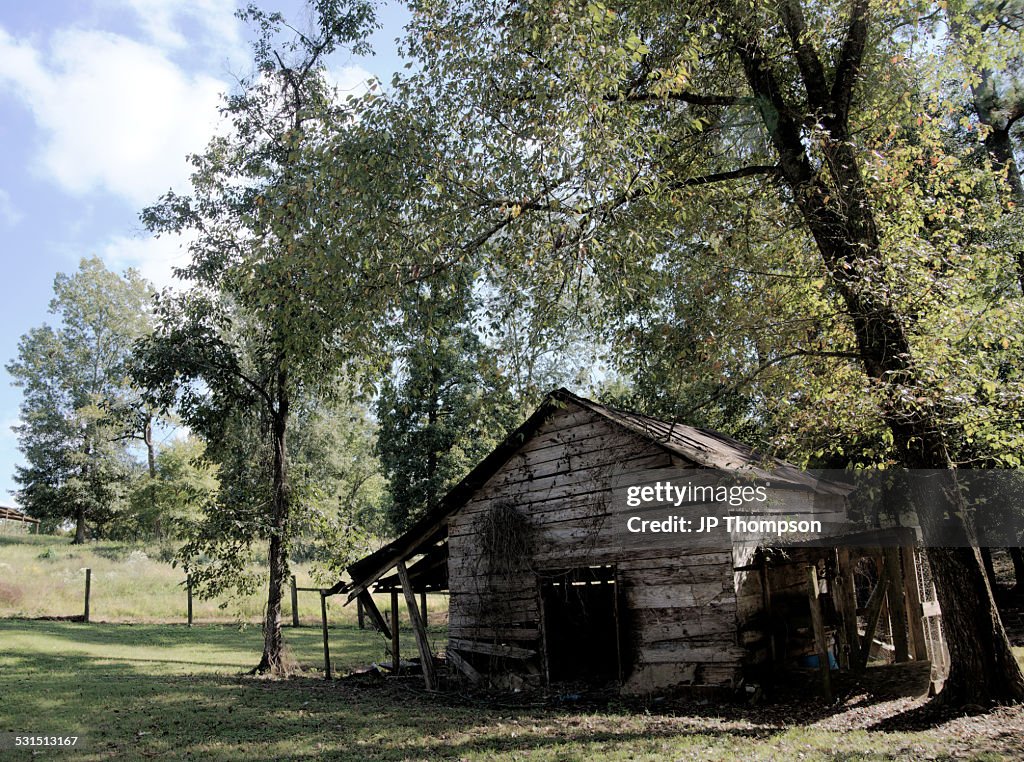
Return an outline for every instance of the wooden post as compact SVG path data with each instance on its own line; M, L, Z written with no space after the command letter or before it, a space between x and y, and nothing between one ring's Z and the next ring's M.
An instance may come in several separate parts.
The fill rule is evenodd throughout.
M365 629L365 614L363 606L363 601L361 596L357 598L357 619L358 627L361 631Z
M820 601L816 566L809 566L808 571L808 586L807 593L815 642L815 646L819 662L823 695L826 700L831 700L831 681L829 661Z
M437 686L432 652L430 646L424 622L417 604L415 593L412 588L404 561L399 561L396 568L401 582L414 632L421 661L426 690L435 690Z
M907 605L907 615L911 640L911 648L915 660L928 660L928 652L923 623L924 616L918 586L916 559L914 548L910 546L901 546L900 551L903 565L904 579L904 589Z
M298 608L298 601L296 577L292 575L290 580L291 586L292 625L295 628L299 628L300 624Z
M329 644L328 624L327 613L327 597L324 590L320 589L321 606L322 630L324 657L325 680L332 680Z
M848 669L859 663L859 639L857 625L855 584L849 549L841 546L837 551L837 571L834 583L834 599L837 610L842 619L841 630L844 652L840 654L839 660L841 668Z
M420 604L421 614L424 626L426 628L428 624L427 593L424 591L420 593Z
M187 619L188 627L192 627L193 623L193 592L191 582L189 578L186 579L187 599Z
M91 576L92 572L90 567L85 570L86 575L85 578L84 613L83 621L87 623L90 622L90 605L91 583Z
M888 592L889 611L894 649L895 661L899 663L909 661L906 608L904 593L905 586L900 565L900 556L899 549L895 547L886 547L883 552L889 579Z
M398 590L391 590L391 640L392 662L392 674L397 675L400 673L400 650L399 627Z

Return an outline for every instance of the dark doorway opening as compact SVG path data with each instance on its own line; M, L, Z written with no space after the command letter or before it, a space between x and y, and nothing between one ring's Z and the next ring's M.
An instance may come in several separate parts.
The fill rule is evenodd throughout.
M542 575L540 582L544 622L544 643L548 677L551 682L586 682L595 686L622 679L621 660L622 649L618 610L618 587L613 566L575 568Z

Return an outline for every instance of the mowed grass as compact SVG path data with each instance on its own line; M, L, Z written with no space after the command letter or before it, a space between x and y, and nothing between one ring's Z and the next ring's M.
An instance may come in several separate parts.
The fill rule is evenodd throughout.
M0 617L36 618L81 616L84 609L85 568L92 569L90 617L93 621L116 622L185 622L187 614L187 597L183 570L160 558L160 546L101 541L75 547L67 537L24 535L0 535ZM260 622L267 595L264 586L256 595L228 600L193 600L193 622ZM300 622L312 625L320 622L319 596L314 592L299 592ZM354 624L357 616L355 604L343 607L341 598L332 598L329 602L331 622L341 624ZM298 587L318 588L307 564L292 564ZM432 618L443 621L447 611L447 596L431 595L427 602ZM291 595L285 590L284 617L291 622ZM389 604L389 596L377 596L376 601L382 612Z
M302 671L288 679L264 679L242 675L259 649L259 629L216 626L89 624L0 620L0 731L82 735L82 749L43 751L41 758L108 759L295 760L543 760L762 760L1017 759L1024 745L1020 709L1004 709L986 716L956 719L914 731L880 730L878 722L917 706L907 700L888 704L857 696L836 709L805 699L798 705L753 709L743 706L608 705L599 709L510 697L487 701L451 693L427 694L417 678L349 677L326 682L317 671L321 658L319 632L314 629L287 630L287 640ZM382 653L383 641L376 633L341 626L331 631L332 653L340 671L371 662ZM29 753L6 751L0 759L30 759Z

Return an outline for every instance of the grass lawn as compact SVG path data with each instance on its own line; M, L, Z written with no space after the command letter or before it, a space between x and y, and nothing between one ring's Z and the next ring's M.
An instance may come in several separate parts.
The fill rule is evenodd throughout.
M835 709L807 699L758 708L724 705L580 706L564 701L509 697L497 702L450 694L426 694L417 678L390 679L359 676L325 682L317 671L322 660L318 629L287 630L287 637L302 673L280 681L242 675L259 654L259 629L224 626L89 624L0 620L0 731L82 734L86 747L77 751L54 750L41 753L42 758L109 759L296 760L594 760L734 759L739 760L1019 759L1024 743L1024 711L1015 707L973 717L957 717L920 729L899 728L901 715L909 724L921 702L910 699L880 700L867 695L850 697ZM331 631L333 663L342 671L382 658L383 644L379 635L344 625ZM29 759L27 752L0 752L1 759Z

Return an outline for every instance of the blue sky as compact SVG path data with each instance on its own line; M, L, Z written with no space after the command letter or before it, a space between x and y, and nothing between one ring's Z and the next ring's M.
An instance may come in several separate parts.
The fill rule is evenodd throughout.
M201 151L218 124L218 96L250 70L246 29L233 17L237 3L229 0L45 0L38 2L0 2L0 257L3 265L4 297L0 302L0 359L3 365L15 357L20 335L51 318L47 312L55 274L74 271L81 257L99 255L114 270L135 267L159 286L171 284L171 268L184 262L179 240L149 238L138 223L138 212L169 188L188 191L186 154ZM375 56L359 58L338 52L328 64L341 89L354 89L372 75L387 82L401 66L393 44L407 18L405 10L390 3L379 10L383 28L373 36ZM14 466L20 458L11 426L17 423L20 393L4 369L0 381L0 504L17 504L12 496ZM301 24L307 13L299 0L265 0L259 4Z

